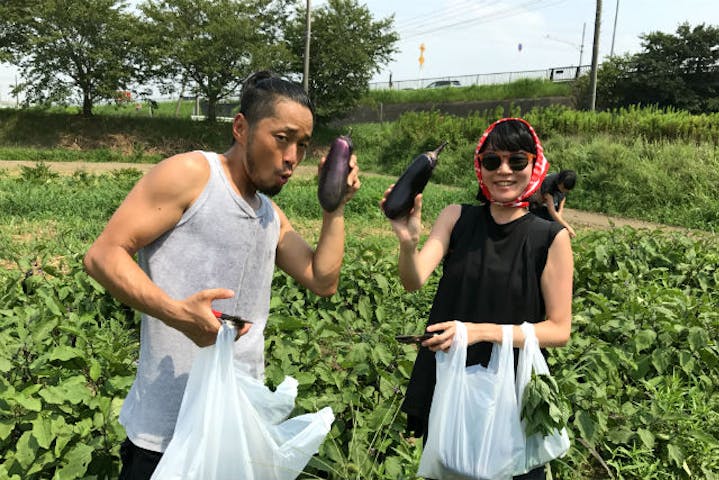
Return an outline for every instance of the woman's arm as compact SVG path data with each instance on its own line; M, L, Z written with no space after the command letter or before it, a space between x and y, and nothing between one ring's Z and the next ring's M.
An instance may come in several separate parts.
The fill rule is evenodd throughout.
M461 206L456 204L447 206L439 215L433 226L429 236L421 249L417 250L421 229L421 217L422 195L420 194L415 199L414 207L409 216L404 218L390 220L394 231L398 238L400 247L398 264L400 279L405 289L411 292L419 289L426 281L442 260L448 249L450 237L455 224L461 213Z

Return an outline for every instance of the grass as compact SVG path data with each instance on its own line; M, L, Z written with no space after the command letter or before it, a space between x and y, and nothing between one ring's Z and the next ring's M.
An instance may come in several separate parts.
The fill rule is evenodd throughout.
M557 108L512 113L523 116L534 125L543 141L553 171L572 168L579 173L579 184L569 197L568 207L684 227L715 231L719 225L719 206L716 202L716 187L719 183L719 146L716 134L719 130L719 115L691 115L681 112L633 108L622 111L593 113ZM0 160L154 163L165 157L195 149L225 151L229 144L231 126L159 116L152 118L101 115L89 120L73 115L32 111L0 111ZM315 130L311 150L304 164L313 165L324 154L334 136L350 132L362 171L397 177L417 154L434 148L445 140L449 142L432 177L434 182L476 191L472 154L477 138L490 122L497 118L496 112L479 112L462 118L433 111L407 113L395 122L357 124L341 130L320 125ZM502 88L531 88L532 82L516 82ZM445 94L450 95L463 88L449 88ZM433 96L440 89L428 89Z
M485 85L475 85L464 87L455 87L409 90L371 90L359 103L367 105L401 103L426 103L499 100L527 98L533 98L559 96L570 96L573 90L570 83L557 83L544 80L532 79L522 79L507 84Z
M119 170L97 175L81 171L71 176L54 175L44 164L33 167L26 167L20 176L11 176L0 171L0 259L13 264L15 258L44 252L52 256L65 256L70 251L82 251L100 232L106 222L141 174L138 169ZM397 242L379 207L379 202L385 189L395 180L394 176L371 174L362 175L362 187L346 207L347 241L361 244L372 243L385 248L393 248ZM315 170L311 168L292 180L274 199L289 217L295 228L311 242L317 241L321 224L321 210L317 199ZM425 221L428 225L446 204L454 202L472 202L474 191L429 182L426 190L423 208Z

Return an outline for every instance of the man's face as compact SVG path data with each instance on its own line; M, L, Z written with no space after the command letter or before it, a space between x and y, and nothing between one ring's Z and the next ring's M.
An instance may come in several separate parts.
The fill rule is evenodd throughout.
M279 100L275 105L274 115L262 119L249 128L246 152L246 168L249 178L256 190L267 195L272 196L280 192L291 176L297 166L305 157L313 129L313 120L311 111L301 104L288 100Z

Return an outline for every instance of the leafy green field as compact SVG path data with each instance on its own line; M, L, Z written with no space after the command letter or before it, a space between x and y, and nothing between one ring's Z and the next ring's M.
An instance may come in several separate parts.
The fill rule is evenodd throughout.
M574 410L569 422L572 448L566 457L552 464L553 479L632 479L719 478L719 283L719 243L713 234L691 235L621 229L581 233L573 242L576 266L572 341L566 348L551 350L550 367ZM138 349L138 315L119 304L82 271L80 257L140 174L130 169L99 176L82 173L62 178L39 166L12 177L0 172L0 399L0 478L23 479L116 478L119 466L118 448L125 432L117 423L118 410L133 378ZM412 479L421 453L421 442L404 435L404 417L398 410L416 352L413 346L396 344L394 334L421 331L426 320L439 272L419 292L407 293L400 286L396 270L397 242L376 204L394 176L368 176L347 209L347 252L338 293L330 298L316 298L279 271L275 276L266 344L268 384L275 385L287 374L300 380L297 414L330 405L337 417L329 436L303 478L362 479ZM310 242L316 241L320 215L314 179L296 178L275 199ZM475 190L430 184L425 192L425 229L448 202L471 202Z

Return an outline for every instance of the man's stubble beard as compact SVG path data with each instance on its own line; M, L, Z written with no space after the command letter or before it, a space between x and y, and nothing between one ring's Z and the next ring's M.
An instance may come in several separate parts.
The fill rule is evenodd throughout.
M248 175L254 186L257 191L269 197L272 197L278 194L282 189L283 185L275 185L267 186L259 184L254 180L255 174L257 170L257 162L253 155L251 154L253 141L252 136L249 137L246 149L246 162Z

